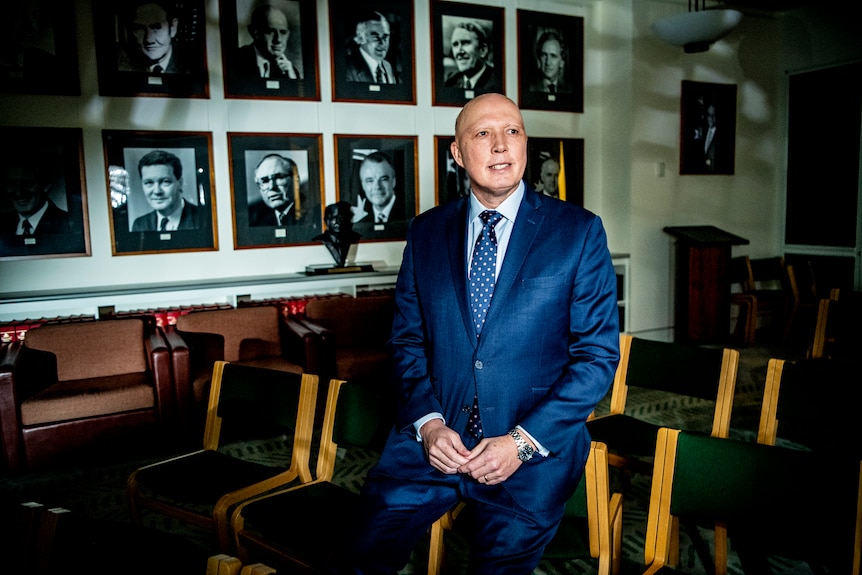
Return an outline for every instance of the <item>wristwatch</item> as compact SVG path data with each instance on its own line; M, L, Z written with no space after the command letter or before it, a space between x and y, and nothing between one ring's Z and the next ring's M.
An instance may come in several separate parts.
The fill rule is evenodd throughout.
M508 433L515 440L518 450L518 457L520 461L525 462L531 459L535 451L533 447L523 438L517 429L511 429Z

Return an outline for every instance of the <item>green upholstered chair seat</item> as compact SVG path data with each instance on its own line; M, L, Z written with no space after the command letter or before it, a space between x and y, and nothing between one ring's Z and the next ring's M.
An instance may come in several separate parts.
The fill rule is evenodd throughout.
M158 466L142 469L137 475L137 479L145 488L145 492L154 491L161 497L177 501L195 504L206 503L211 505L224 494L268 478L286 469L268 466L255 462L241 459L213 450L204 450L174 460L170 466ZM183 481L177 481L177 477L182 477Z
M340 529L350 524L357 508L359 496L346 488L330 482L322 481L244 506L245 531L266 533L266 543L278 549L280 553L320 569L328 559L336 559L334 550L343 548L345 533Z

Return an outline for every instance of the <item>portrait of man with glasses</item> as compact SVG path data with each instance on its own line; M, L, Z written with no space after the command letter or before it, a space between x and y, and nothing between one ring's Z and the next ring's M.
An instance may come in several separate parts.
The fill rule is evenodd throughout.
M249 203L249 226L286 227L305 223L306 213L303 209L303 201L298 167L293 160L276 153L271 153L264 156L257 165L254 172L254 180L258 187L261 201Z

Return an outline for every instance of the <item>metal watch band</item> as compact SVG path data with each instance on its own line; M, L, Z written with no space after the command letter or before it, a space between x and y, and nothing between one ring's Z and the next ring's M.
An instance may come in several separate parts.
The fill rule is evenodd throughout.
M523 462L528 461L533 455L535 450L526 441L521 435L517 429L511 429L508 433L515 440L518 451L518 457Z

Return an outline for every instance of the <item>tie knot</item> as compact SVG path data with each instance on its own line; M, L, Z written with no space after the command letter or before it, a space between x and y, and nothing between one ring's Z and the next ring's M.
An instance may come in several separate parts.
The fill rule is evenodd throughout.
M479 214L479 216L485 226L492 228L502 219L502 214L496 211L492 210L485 210Z

